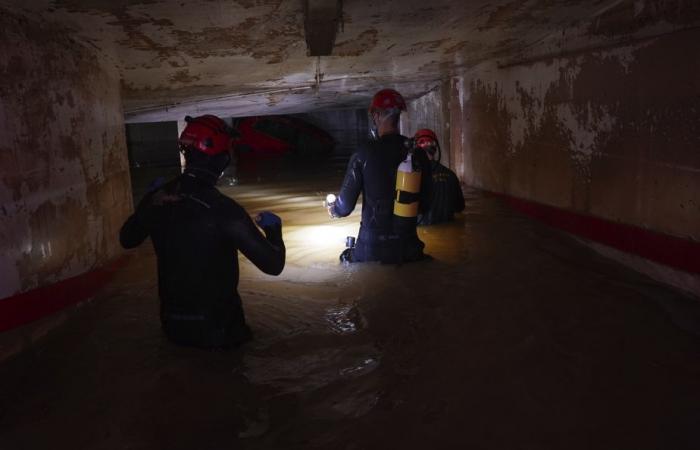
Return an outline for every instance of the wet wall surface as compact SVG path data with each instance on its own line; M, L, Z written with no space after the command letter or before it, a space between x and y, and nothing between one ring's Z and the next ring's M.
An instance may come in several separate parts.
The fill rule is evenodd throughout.
M464 184L570 212L579 229L586 228L587 218L600 218L612 225L629 225L642 231L637 238L625 237L640 248L653 244L655 234L681 239L691 249L700 241L700 137L699 120L700 67L696 56L700 37L697 26L692 26L700 17L696 4L646 1L608 3L590 21L584 20L558 32L552 32L510 54L500 53L489 61L474 64L462 74L436 85L434 90L410 102L404 133L409 134L426 125L436 127L446 158ZM593 243L602 252L661 281L697 294L700 279L690 265L679 266L673 260L698 260L694 250L679 249L666 260L649 260L649 252L621 253ZM503 9L504 18L511 16L513 10Z
M434 260L397 267L372 264L342 266L337 259L346 235L357 233L358 214L331 223L320 203L326 193L337 189L340 179L244 185L224 190L253 213L266 208L282 215L288 252L287 266L279 278L262 275L249 262L242 263L240 292L256 340L235 351L207 351L178 347L166 342L159 329L154 255L148 245L132 253L130 262L96 300L82 308L38 345L0 366L0 447L4 450L44 448L137 449L313 448L344 449L402 448L547 449L695 449L700 443L696 428L700 417L700 313L698 304L598 256L565 237L512 212L493 198L468 194L466 210L454 223L419 230Z
M632 44L587 50L560 57L542 54L530 60L515 61L508 65L485 64L471 75L454 79L450 90L452 150L456 169L467 184L594 216L696 241L700 239L700 136L700 90L697 52L700 33L697 28L636 41Z
M3 9L0 21L0 72L3 78L0 93L0 299L75 276L101 265L118 255L120 250L113 237L131 208L130 186L118 76L100 60L94 51L49 25L15 16Z

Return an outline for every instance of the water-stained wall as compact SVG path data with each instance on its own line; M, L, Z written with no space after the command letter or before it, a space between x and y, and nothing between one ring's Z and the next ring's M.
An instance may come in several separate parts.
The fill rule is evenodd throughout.
M0 301L4 298L80 274L103 264L118 254L117 230L131 208L131 193L118 76L99 62L94 50L43 23L39 24L0 10L0 148Z
M700 28L691 28L635 39L620 45L601 45L537 57L537 49L531 51L535 56L482 63L449 80L436 91L412 102L409 111L420 120L412 128L431 125L433 118L445 117L441 132L449 137L450 165L465 184L617 224L629 225L687 241L693 250L700 239L700 60L697 56ZM646 268L627 258L633 266L653 276L695 293L700 293L700 279L691 272L674 272L669 275L663 267Z
M586 52L571 57L541 60L504 67L484 65L472 75L455 81L453 94L463 126L457 142L464 156L463 169L465 181L471 185L680 237L700 240L700 61L697 54L700 31L690 30L611 49Z

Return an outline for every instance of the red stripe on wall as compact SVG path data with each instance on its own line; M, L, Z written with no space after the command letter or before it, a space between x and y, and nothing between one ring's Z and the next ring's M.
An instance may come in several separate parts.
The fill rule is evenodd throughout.
M84 301L95 295L98 290L111 280L117 270L125 265L127 258L122 257L104 267L61 281L51 285L42 287L0 300L0 332L5 331L32 322L61 310L67 307Z
M506 201L514 209L554 227L561 229L568 232L665 265L677 269L691 273L700 274L700 242L680 238L628 225L569 211L498 193L493 193Z

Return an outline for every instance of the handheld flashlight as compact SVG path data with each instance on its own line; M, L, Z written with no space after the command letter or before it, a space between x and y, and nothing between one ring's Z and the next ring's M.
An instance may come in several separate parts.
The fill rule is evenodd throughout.
M336 195L332 194L328 194L324 202L324 205L328 212L331 218L336 218L337 216L334 211L334 205L337 199Z

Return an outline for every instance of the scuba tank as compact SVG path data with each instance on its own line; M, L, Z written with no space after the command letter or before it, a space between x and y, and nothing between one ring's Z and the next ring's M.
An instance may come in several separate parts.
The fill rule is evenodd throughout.
M417 217L418 213L421 179L422 174L419 168L414 164L413 157L413 150L409 149L406 158L399 164L396 177L396 195L395 195L393 212L395 216L407 218L413 218Z

